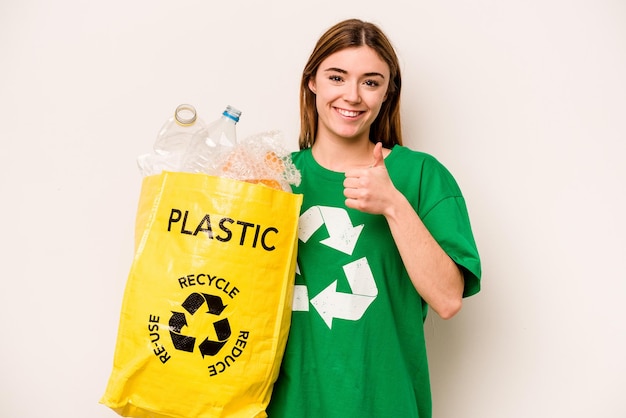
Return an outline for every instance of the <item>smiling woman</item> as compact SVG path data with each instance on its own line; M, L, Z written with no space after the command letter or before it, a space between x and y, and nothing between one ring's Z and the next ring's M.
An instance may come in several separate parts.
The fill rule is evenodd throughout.
M388 77L386 94L380 113L380 118L374 121L371 127L371 137L381 140L384 146L389 148L396 144L402 145L399 102L400 98L401 76L398 61L393 47L385 35L374 25L355 19L351 19L342 22L330 28L318 41L303 71L300 89L300 99L301 127L299 139L300 148L310 148L315 141L318 124L318 115L316 109L316 97L309 85L310 81L314 79L322 67L322 62L336 52L341 52L347 49L369 46L387 66ZM347 68L339 68L345 71Z
M443 318L450 318L460 310L462 298L479 292L481 267L462 193L452 175L432 156L402 146L400 111L401 77L395 52L382 30L370 23L352 19L334 25L320 38L304 69L300 93L301 118L300 151L293 154L293 162L301 172L302 182L294 191L304 196L299 227L298 270L291 329L281 370L268 411L271 418L321 416L329 418L374 417L428 418L432 416L431 399L423 323L429 306ZM394 381L393 386L382 383Z
M368 143L370 127L378 115L385 99L389 81L389 66L377 54L373 49L364 46L343 49L329 56L320 64L320 68L314 78L309 79L308 87L316 96L316 108L318 117L317 134L316 141L343 141L347 139L353 142ZM371 152L367 155L368 163Z

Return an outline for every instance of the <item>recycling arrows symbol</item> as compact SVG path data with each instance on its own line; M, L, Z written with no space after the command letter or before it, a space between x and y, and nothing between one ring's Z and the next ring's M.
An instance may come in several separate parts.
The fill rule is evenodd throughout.
M174 347L179 350L189 352L193 352L195 347L196 338L192 336L188 336L181 334L182 329L188 325L186 316L184 312L177 312L173 311L169 323L170 334ZM195 314L205 302L208 308L207 314L219 316L226 307L223 303L222 299L218 296L202 293L191 293L181 305L191 316ZM213 326L218 340L211 340L207 337L197 346L203 358L207 355L212 356L216 355L226 343L231 334L231 329L227 318L214 321Z
M356 321L360 319L379 293L367 259L364 257L342 267L352 293L337 292L337 280L333 281L330 285L310 300L310 304L316 309L328 327L332 330L332 322L334 318ZM301 215L299 225L299 239L306 243L310 238L322 225L326 225L330 237L319 242L320 243L349 255L353 252L364 225L353 226L345 209L321 206L313 206ZM304 285L296 285L294 290L293 311L309 311L308 288ZM296 271L299 275L299 265Z
M378 293L378 290L366 258L365 257L343 266L345 274L351 289L352 293L342 293L336 291L337 283L337 279L316 296L311 299L311 303L316 309L329 328L332 328L332 322L333 318L337 318L356 321L361 318L369 306L375 299Z
M363 228L363 224L353 228L347 212L341 208L337 208L321 206L313 206L306 211L300 216L298 233L299 239L306 243L309 239L321 226L325 224L330 237L319 242L325 245L345 253L351 256L359 236Z

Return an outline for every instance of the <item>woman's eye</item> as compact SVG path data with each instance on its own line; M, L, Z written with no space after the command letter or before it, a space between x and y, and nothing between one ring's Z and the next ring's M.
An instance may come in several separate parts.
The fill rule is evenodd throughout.
M334 82L341 82L342 80L342 78L340 76L336 75L331 75L333 76L329 76L329 80L333 81Z
M363 83L366 85L370 87L376 87L380 85L380 83L374 80L367 80Z

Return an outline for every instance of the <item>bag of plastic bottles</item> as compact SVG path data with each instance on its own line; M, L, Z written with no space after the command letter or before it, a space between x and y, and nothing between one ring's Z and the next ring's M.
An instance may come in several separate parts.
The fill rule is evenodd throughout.
M223 176L163 170L165 158L153 157L161 173L144 176L136 219L136 251L126 284L111 375L101 402L123 416L154 418L265 417L273 386L277 377L289 330L297 250L297 224L303 197L259 181L277 172L283 176L289 161L267 151L276 137L271 133L258 135L251 139L259 148L248 146L245 153L234 153L247 142L234 142L221 156L221 162L214 166ZM240 171L257 159L266 172L242 180L228 177L241 177ZM183 149L199 137L208 138L206 132L176 139ZM170 150L179 165L190 160Z

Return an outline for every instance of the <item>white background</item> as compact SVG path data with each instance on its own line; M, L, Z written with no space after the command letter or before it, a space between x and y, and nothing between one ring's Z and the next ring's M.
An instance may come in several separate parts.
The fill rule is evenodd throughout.
M298 90L301 71L314 43L325 29L342 18L357 17L377 22L394 42L402 63L405 145L434 154L452 171L465 193L484 267L482 293L467 300L460 314L447 323L432 316L426 321L436 418L626 417L626 320L625 299L626 212L626 3L620 0L428 1L321 0L305 3L283 0L225 2L203 1L152 1L5 0L0 3L0 183L1 260L0 417L113 417L115 413L98 403L110 374L123 291L132 258L134 217L141 181L134 159L150 149L160 127L179 103L192 103L206 121L216 119L228 103L244 111L238 127L240 137L271 129L282 129L289 147L295 151L298 128Z

